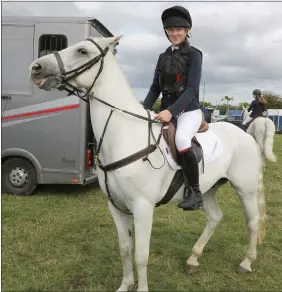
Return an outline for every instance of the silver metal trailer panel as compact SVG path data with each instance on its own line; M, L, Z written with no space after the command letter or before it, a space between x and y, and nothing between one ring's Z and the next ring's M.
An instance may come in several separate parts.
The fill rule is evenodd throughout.
M2 92L1 98L2 114L2 190L8 193L29 195L33 193L37 184L84 184L92 182L97 179L93 156L93 132L91 124L88 105L77 97L57 90L48 92L39 89L29 81L28 68L32 61L44 55L58 51L78 42L89 36L114 36L96 19L89 20L85 18L68 18L2 17Z

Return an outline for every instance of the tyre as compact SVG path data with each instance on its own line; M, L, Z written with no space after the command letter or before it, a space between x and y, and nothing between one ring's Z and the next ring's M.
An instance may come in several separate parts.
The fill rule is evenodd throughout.
M21 158L10 158L3 163L2 168L2 188L3 192L10 194L19 195L31 195L35 189L37 185L37 177L36 172L34 167L28 160Z

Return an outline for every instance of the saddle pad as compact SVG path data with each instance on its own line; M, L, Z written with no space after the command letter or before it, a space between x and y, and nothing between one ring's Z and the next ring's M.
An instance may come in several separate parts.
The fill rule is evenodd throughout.
M207 165L221 156L223 149L223 145L220 139L213 133L211 129L210 129L206 132L200 133L196 133L195 137L196 137L198 141L201 145L203 150L204 161L204 165ZM165 141L164 142L163 147L165 155L171 167L175 170L181 169L181 167L174 159L172 155L169 147Z

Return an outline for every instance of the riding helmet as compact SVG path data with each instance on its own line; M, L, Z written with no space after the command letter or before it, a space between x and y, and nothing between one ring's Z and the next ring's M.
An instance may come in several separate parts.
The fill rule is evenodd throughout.
M190 29L192 28L192 20L189 11L185 8L181 6L174 6L165 10L164 10L161 16L164 30L165 29L172 27L186 27Z
M262 90L256 89L253 91L253 95L258 96L260 96L262 94L261 91Z

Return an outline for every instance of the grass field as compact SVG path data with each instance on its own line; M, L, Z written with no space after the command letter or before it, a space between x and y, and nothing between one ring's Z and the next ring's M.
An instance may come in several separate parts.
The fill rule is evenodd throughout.
M2 291L37 291L41 290L56 291L115 291L121 283L122 271L116 230L107 207L107 202L98 187L89 186L85 187L45 186L40 188L35 196L21 197L2 195ZM162 207L155 209L148 270L149 290L154 291L224 291L282 291L282 135L276 135L274 149L279 161L275 164L267 164L265 175L265 186L268 218L265 242L258 249L258 259L253 265L253 273L246 275L237 275L234 268L244 257L248 241L248 236L241 204L232 188L228 185L221 188L218 195L218 201L222 209L224 216L207 246L200 261L200 269L197 275L187 277L183 268L191 249L206 225L203 212L190 213L181 211L174 205Z

